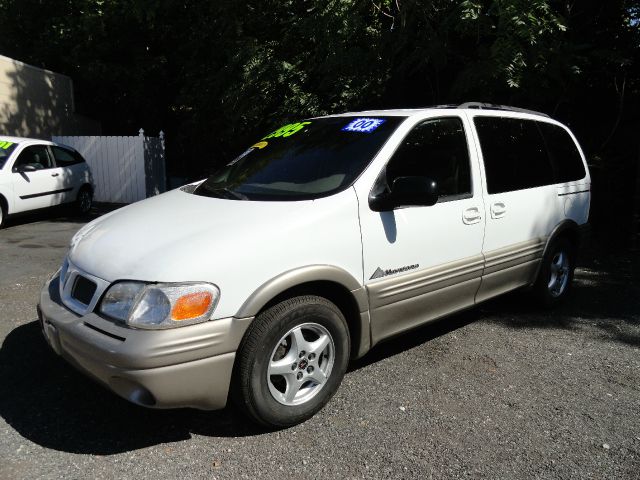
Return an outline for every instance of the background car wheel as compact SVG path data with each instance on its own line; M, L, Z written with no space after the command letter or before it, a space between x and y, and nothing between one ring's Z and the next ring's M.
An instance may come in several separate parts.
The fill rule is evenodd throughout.
M534 294L544 307L552 307L564 301L568 295L573 281L575 266L575 248L571 242L565 238L554 240L543 257L542 262L537 280L534 286Z
M6 219L6 215L5 208L3 204L2 199L0 199L0 229L2 228Z
M313 296L300 296L283 301L258 315L249 328L239 349L235 368L233 393L235 403L253 419L262 425L279 428L295 425L309 419L326 404L336 391L347 368L350 352L350 342L348 328L342 312L331 302L321 297Z
M76 209L79 214L86 214L90 211L92 204L92 193L90 188L86 187L82 187L79 192L77 197L76 204Z

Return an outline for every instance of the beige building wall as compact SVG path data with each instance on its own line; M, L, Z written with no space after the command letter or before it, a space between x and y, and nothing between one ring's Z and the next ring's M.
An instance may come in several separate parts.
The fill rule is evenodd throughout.
M101 133L99 122L75 114L73 86L72 80L68 76L35 67L7 57L0 55L0 134L49 139L54 135L95 135Z

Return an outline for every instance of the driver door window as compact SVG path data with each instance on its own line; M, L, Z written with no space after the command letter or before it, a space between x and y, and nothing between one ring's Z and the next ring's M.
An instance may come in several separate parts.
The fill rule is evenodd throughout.
M386 170L387 185L391 186L396 178L403 176L423 176L437 182L439 194L439 202L454 199L468 198L472 196L472 187L469 156L466 137L461 119L452 117L427 120L417 125L405 138L391 159Z
M52 167L52 163L46 145L36 145L32 146L26 147L19 155L13 166L13 172L17 172L26 166L30 166L37 170L47 169Z

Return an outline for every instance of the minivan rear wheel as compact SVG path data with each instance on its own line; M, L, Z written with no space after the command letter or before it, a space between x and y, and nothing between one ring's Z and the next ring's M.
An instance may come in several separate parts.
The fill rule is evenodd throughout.
M534 292L538 300L546 307L552 307L564 301L568 295L573 281L575 266L575 249L572 243L564 237L553 241L547 250L543 258L538 277L534 286Z
M324 298L316 296L302 296L284 300L258 315L249 328L239 348L234 375L233 395L235 403L255 421L267 427L276 428L288 427L305 421L321 409L336 392L347 368L350 352L350 342L347 324L343 314L336 305Z

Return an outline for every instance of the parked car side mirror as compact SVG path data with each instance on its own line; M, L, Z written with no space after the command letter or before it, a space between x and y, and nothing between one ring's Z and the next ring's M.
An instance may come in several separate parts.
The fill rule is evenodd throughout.
M431 178L419 176L404 176L395 179L389 191L385 191L375 194L371 194L369 198L369 206L374 211L389 211L400 207L409 206L431 206L438 202L438 190L437 183Z

